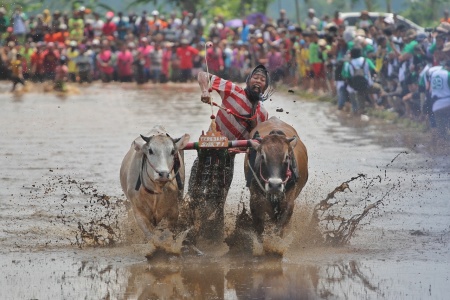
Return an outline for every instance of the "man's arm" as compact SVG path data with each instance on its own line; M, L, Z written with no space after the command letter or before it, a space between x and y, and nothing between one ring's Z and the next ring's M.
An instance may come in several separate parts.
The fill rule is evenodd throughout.
M210 73L204 72L199 72L197 79L201 90L201 101L205 103L210 103L211 99L210 93L209 90L209 81L212 75Z

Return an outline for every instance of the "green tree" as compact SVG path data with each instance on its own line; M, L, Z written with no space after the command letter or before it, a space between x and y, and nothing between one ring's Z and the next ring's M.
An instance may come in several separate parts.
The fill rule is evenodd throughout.
M16 7L20 7L21 8L23 12L29 12L34 11L41 8L43 5L42 1L26 0L19 1L9 0L1 0L0 3L0 7L4 7L7 11L12 12Z

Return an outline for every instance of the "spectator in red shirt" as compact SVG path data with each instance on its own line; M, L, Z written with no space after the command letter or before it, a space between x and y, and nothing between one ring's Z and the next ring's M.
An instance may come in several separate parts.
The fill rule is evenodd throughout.
M223 52L221 48L219 47L219 43L214 43L213 46L208 48L206 52L206 59L208 63L208 67L211 72L216 74L220 74L223 70L224 69Z
M114 16L114 13L110 11L106 13L106 21L103 26L102 31L103 35L107 37L110 36L114 36L114 32L116 31L116 25L112 20Z
M47 50L44 51L43 56L43 66L45 74L45 78L49 80L53 80L55 79L55 75L56 67L58 66L59 62L59 58L60 56L58 52L55 48L55 46L53 42L51 42L47 44Z
M33 81L37 81L42 82L44 78L44 71L43 58L44 60L43 51L43 45L42 43L38 43L35 51L31 56L31 71L30 73L32 77Z
M132 66L134 61L132 53L128 50L127 46L124 42L121 47L121 51L118 53L117 60L118 73L119 81L124 82L131 82L133 78Z
M182 45L181 46L177 48L177 56L179 57L180 61L180 68L181 74L180 81L183 82L187 82L187 81L192 79L193 60L194 56L198 55L199 51L195 48L189 45L189 43L187 39L182 39L180 43Z

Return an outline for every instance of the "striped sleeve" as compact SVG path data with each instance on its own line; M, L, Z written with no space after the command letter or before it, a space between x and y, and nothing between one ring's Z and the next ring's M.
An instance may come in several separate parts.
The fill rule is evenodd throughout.
M211 76L212 89L215 90L221 95L222 99L228 97L235 88L235 86L231 81L225 80L215 75Z

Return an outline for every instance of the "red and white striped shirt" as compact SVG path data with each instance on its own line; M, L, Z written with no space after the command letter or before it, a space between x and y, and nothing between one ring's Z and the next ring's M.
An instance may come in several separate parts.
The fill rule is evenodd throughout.
M249 133L253 128L247 120L234 116L233 113L247 118L251 117L252 104L243 89L232 82L214 75L211 77L212 89L218 92L222 99L222 107L229 109L232 113L229 113L222 109L219 110L216 117L216 126L218 130L230 140L235 140L250 139ZM268 111L263 107L261 102L258 102L256 112L256 124L266 121L268 118Z

